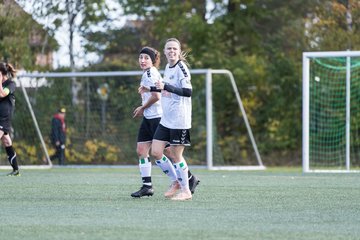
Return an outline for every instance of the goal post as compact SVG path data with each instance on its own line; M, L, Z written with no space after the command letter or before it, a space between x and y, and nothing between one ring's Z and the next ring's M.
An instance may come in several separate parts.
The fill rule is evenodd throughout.
M360 165L360 117L360 51L336 51L332 52L303 52L303 104L302 119L303 123L302 144L302 148L303 172L358 172Z
M20 164L22 168L46 168L58 163L50 161L49 156L55 152L51 146L49 137L51 117L60 106L67 107L66 117L68 141L66 150L67 164L98 164L127 165L136 163L136 153L135 149L137 131L140 121L132 119L132 110L141 103L137 90L142 71L114 71L112 72L58 72L36 73L21 73L17 76L18 92L22 92L22 96L17 100L16 111L21 113L15 115L15 136L14 143L22 146L20 154L21 158ZM193 114L192 147L185 151L185 156L192 165L204 165L211 170L262 170L266 168L263 164L237 87L232 73L227 70L201 69L192 69L193 81ZM212 85L220 80L230 86L233 92L233 98L239 107L232 112L243 119L238 123L243 128L241 133L242 137L241 144L248 144L248 146L237 146L236 141L232 147L243 154L235 159L226 160L224 152L232 151L228 146L221 145L223 137L217 129L214 110L213 97L223 97L218 93L214 95ZM31 139L24 141L31 134ZM248 135L248 140L244 138Z
M207 165L208 169L213 170L265 170L266 168L263 163L260 156L255 139L252 132L240 95L234 78L231 72L227 70L213 70L211 69L206 72L206 109L207 131ZM213 161L213 135L212 131L214 122L212 116L213 116L212 85L212 74L222 74L226 75L229 79L237 101L242 116L246 127L247 133L250 139L256 159L256 165L228 166L214 166Z

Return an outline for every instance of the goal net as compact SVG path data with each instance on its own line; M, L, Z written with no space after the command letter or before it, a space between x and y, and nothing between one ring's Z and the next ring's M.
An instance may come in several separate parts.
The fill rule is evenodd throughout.
M358 171L360 166L360 52L311 52L303 54L303 172L343 172Z
M51 120L53 116L60 107L66 107L66 123L67 129L66 158L65 163L69 165L133 165L137 163L136 146L137 134L141 119L132 119L133 110L141 104L141 98L137 92L142 71L122 71L118 72L33 73L18 74L17 83L18 87L16 94L17 100L13 124L14 130L14 145L21 166L37 166L50 167L58 161L52 162L49 158L55 151L50 142ZM233 78L231 73L225 70L196 69L191 71L192 75L193 93L192 99L193 105L191 137L192 146L186 149L184 154L189 164L207 166L208 169L264 169L248 120ZM234 109L229 114L233 114L233 118L238 124L238 129L227 129L221 118L221 102L225 98L231 98ZM220 84L222 91L212 91L212 85ZM2 165L9 165L3 160Z

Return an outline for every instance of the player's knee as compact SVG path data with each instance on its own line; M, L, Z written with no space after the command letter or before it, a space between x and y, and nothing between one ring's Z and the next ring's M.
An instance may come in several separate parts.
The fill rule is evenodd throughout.
M137 146L137 147L136 151L138 156L140 157L144 156L148 156L148 148L141 146Z
M161 159L163 154L163 151L162 151L158 149L152 149L151 154L155 159Z
M12 141L9 135L10 134L4 134L1 138L2 143L4 147L7 147L12 146Z
M139 149L138 151L137 149L137 153L138 157L145 157L149 155L144 151Z

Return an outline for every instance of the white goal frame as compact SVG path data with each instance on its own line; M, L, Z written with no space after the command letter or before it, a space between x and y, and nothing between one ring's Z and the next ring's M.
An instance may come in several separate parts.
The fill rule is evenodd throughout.
M207 169L212 170L265 170L266 168L263 164L251 128L244 108L240 96L237 86L232 73L230 71L223 69L218 70L212 69L193 69L189 71L195 75L205 75L206 80L206 129L207 133L206 140L206 147ZM234 166L213 166L213 122L212 113L213 109L212 96L212 74L222 74L228 76L235 94L242 115L254 150L258 165ZM49 164L50 165L26 166L21 166L21 168L51 168L52 164L44 141L34 113L26 91L22 83L22 79L31 78L44 78L81 77L100 77L123 76L141 76L143 72L141 71L113 71L111 72L62 72L34 73L25 73L17 75L17 79L19 81L29 109L39 138Z
M302 105L303 103L302 114L303 127L302 136L302 155L303 171L304 173L313 172L327 172L331 173L340 172L360 172L360 171L351 169L350 158L350 91L351 69L351 57L360 57L360 51L332 51L328 52L303 52L302 64L303 66L303 96ZM310 138L309 140L310 128L310 58L326 58L328 57L346 57L346 123L346 134L345 165L346 165L344 170L330 170L310 169L309 148Z

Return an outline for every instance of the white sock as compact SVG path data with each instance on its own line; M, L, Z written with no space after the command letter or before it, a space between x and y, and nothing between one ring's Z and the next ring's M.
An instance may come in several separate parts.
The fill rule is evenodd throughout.
M188 167L186 162L184 161L180 161L182 162L176 163L174 165L177 175L178 180L181 186L182 190L187 189L189 189L188 172Z
M152 186L151 179L151 173L152 165L150 160L149 162L149 158L142 158L140 159L139 160L139 164L140 172L142 179L143 185Z
M155 161L156 163L162 170L171 180L171 181L175 181L177 180L177 176L173 165L169 159L164 155L163 156L161 159Z

